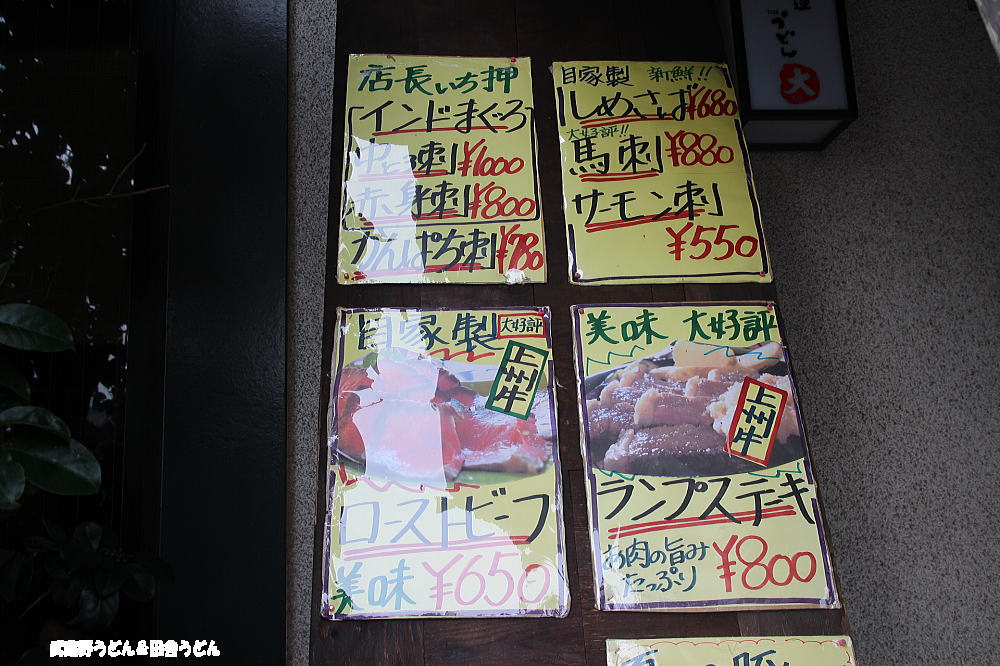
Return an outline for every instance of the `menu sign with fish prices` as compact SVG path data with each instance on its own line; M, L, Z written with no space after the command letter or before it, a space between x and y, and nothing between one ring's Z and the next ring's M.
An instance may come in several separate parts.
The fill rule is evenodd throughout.
M514 307L505 309L338 309L328 421L329 471L322 614L331 619L400 618L438 616L565 616L570 606L566 570L548 308Z
M570 257L570 281L579 284L703 282L768 282L772 281L756 195L738 113L736 97L724 64L701 62L554 62L553 69L562 166L564 205Z
M703 666L710 664L741 666L854 666L856 661L850 636L828 636L705 637L699 638L607 639L607 666Z
M587 480L597 607L603 610L693 610L839 606L817 496L788 361L774 304L767 302L693 303L573 306L575 352L580 393L581 439Z
M428 283L520 283L545 280L546 268L536 155L530 59L367 55L351 55L348 66L338 265L338 281L342 284L391 282Z

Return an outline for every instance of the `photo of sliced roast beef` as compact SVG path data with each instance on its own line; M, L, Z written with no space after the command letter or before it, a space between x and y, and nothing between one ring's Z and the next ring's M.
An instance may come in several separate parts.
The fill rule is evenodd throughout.
M550 445L538 432L534 416L524 419L485 409L484 402L477 401L477 407L460 414L456 422L458 437L460 441L466 469L475 470L527 474L536 474L543 470L550 456Z
M336 402L337 453L341 458L354 464L364 473L390 479L426 482L455 481L463 471L537 474L544 470L550 460L554 433L548 391L538 391L529 417L525 419L485 409L486 397L461 382L455 374L445 369L438 360L415 354L395 354L368 359L364 366L348 366L341 371ZM467 374L460 366L455 372Z

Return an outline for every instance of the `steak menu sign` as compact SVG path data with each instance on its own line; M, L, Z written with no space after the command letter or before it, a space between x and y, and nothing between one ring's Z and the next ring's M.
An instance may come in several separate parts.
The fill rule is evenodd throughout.
M589 503L598 608L605 610L681 610L723 608L834 607L839 605L792 379L774 304L763 302L581 305L573 308L576 360L581 398L582 439Z

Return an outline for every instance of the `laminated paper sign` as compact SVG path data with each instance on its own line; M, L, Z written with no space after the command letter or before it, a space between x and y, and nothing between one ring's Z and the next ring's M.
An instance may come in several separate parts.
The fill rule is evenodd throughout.
M538 185L530 60L526 58L472 58L387 55L351 55L348 66L338 268L338 281L342 284L387 282L478 283L519 283L545 280L544 237Z
M607 666L856 666L851 638L847 636L773 636L769 637L736 637L621 639L607 639Z
M604 610L706 610L736 608L835 607L839 605L792 379L774 304L765 302L574 305L575 349L581 399L581 439L587 477L597 607Z
M328 420L330 457L323 615L335 619L355 619L451 616L563 616L568 612L569 594L565 570L558 453L548 309L523 307L503 309L339 309Z
M553 71L561 152L564 205L570 256L570 281L580 284L690 282L771 282L771 275L747 151L743 140L734 91L725 65L701 62L592 62L554 62Z

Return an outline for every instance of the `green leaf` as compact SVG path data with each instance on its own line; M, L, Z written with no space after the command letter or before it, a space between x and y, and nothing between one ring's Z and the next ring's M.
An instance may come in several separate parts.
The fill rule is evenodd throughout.
M103 597L108 596L120 590L129 577L129 571L122 565L111 568L98 570L94 577L95 588L98 594Z
M62 442L49 438L26 438L24 432L19 434L5 445L14 459L23 466L27 479L40 488L57 494L70 495L88 495L97 493L101 483L101 467L97 460L87 448L75 440L71 440L68 447Z
M138 564L132 563L127 566L131 576L122 589L123 593L132 598L139 601L149 601L154 596L156 587L156 579L153 575Z
M173 582L173 574L168 564L160 558L146 553L136 553L132 556L135 563L145 571L153 575L157 580Z
M55 352L73 348L73 339L71 330L61 318L42 308L28 304L15 303L0 305L0 343L14 348L35 351Z
M35 406L15 406L0 412L0 425L23 425L44 430L69 442L71 436L70 429L64 421L47 409Z
M17 396L6 388L0 387L0 412L11 407L23 405L25 401Z
M25 547L28 552L45 553L56 551L58 548L56 544L49 538L37 535L30 535L24 539L24 543Z
M79 613L77 617L82 624L87 627L106 627L111 623L117 614L119 605L119 596L118 591L108 596L100 596L92 585L86 585L80 595Z
M52 597L54 602L59 606L63 608L70 608L78 603L84 584L84 580L79 577L55 579L52 584Z
M43 520L43 524L50 539L58 545L62 545L66 543L67 539L66 531L58 524Z
M19 397L25 400L29 400L30 394L29 384L26 379L21 375L16 366L12 361L4 356L0 356L0 385L6 388Z
M8 274L11 267L13 266L14 260L12 253L8 250L0 254L0 285L4 282Z
M103 530L99 524L92 522L85 522L77 526L73 534L72 543L91 553L96 552L100 546Z
M30 587L33 572L30 556L24 553L15 552L8 554L0 570L0 596L9 603L13 603L25 596Z
M22 654L20 659L16 662L16 666L46 666L51 663L48 648L42 647L34 647L28 649Z
M5 453L0 453L0 509L7 510L13 510L19 507L17 502L24 490L25 478L23 467L12 459L10 455Z

